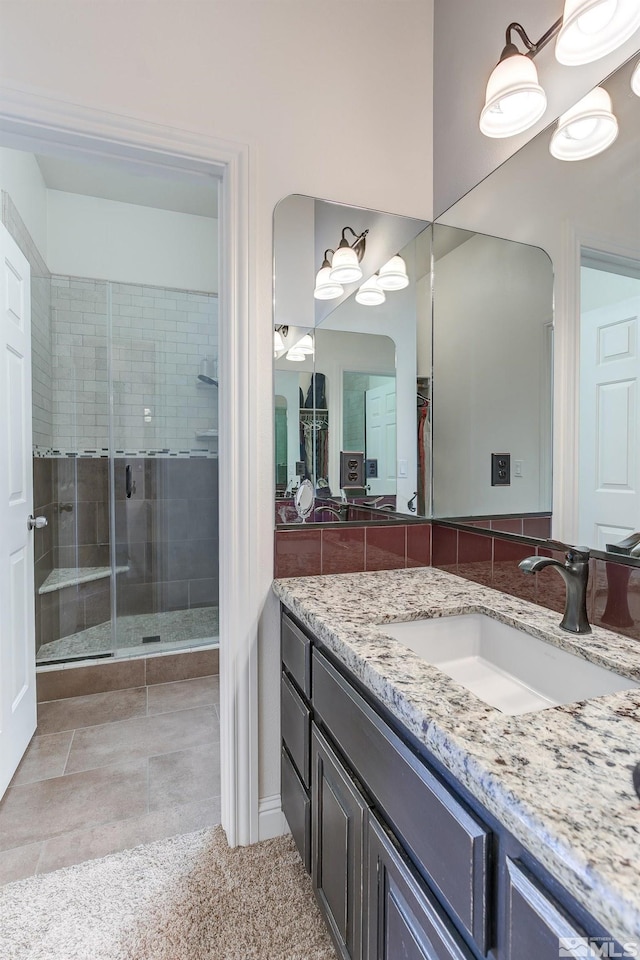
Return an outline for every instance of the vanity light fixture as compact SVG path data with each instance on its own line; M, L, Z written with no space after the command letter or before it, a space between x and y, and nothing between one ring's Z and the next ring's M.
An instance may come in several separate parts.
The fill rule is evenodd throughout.
M355 298L356 302L362 305L374 306L384 303L386 299L385 293L380 284L378 275L375 274L363 283L357 292Z
M571 66L584 64L597 60L615 50L631 37L640 26L640 0L565 0L562 22L555 48L556 59L562 64Z
M409 279L405 262L400 255L395 255L380 268L378 276L378 284L383 290L390 291L396 291L406 288L409 284Z
M359 281L363 275L360 263L364 255L366 244L366 237L369 231L365 230L361 234L357 234L351 227L347 226L342 231L342 235L340 243L333 255L329 276L331 280L340 284L347 284ZM347 230L356 238L351 245L345 236Z
M521 133L537 122L544 114L547 104L546 95L538 80L537 71L532 58L550 41L560 28L560 19L536 43L532 42L521 25L513 22L506 28L506 43L498 63L492 72L487 83L485 103L480 118L480 131L490 138L505 138ZM524 54L519 51L512 38L514 32L519 36L528 52Z
M640 61L638 61L632 75L631 80L631 90L636 96L640 97Z
M603 87L597 87L574 105L560 117L550 143L550 152L557 159L568 161L583 160L597 155L609 147L615 140L618 134L618 122L612 111L611 97Z
M328 254L334 255L334 251L329 247L325 252L321 269L317 272L314 293L314 298L321 300L330 300L341 296L344 292L342 284L330 278L332 263L328 258Z
M480 131L488 137L501 138L521 133L540 120L546 110L546 95L539 81L533 59L556 35L555 58L564 65L580 65L599 59L623 44L640 26L640 0L565 0L563 14L536 43L531 41L522 25L516 22L510 23L506 31L506 44L487 84L485 104L480 117ZM514 33L518 36L526 49L526 54L520 51L513 40Z

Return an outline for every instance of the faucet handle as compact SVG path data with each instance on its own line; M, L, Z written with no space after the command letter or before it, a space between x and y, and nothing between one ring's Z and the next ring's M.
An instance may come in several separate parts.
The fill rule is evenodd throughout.
M547 540L549 547L565 553L566 559L570 562L585 562L589 560L590 556L590 548L586 546L576 546L562 542L553 540Z

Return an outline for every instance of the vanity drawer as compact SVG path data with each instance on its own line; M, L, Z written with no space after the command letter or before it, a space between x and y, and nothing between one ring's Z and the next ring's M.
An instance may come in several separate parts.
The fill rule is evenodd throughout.
M311 872L311 819L310 800L284 747L281 750L281 795L282 809L307 872Z
M306 696L311 697L311 640L292 620L283 610L281 621L281 653L282 663Z
M281 674L281 736L295 764L298 774L307 789L310 783L310 755L309 751L310 733L310 711L285 674Z
M313 650L313 706L316 719L320 719L369 791L432 885L482 952L488 949L489 830L430 770L427 766L352 687L318 650Z

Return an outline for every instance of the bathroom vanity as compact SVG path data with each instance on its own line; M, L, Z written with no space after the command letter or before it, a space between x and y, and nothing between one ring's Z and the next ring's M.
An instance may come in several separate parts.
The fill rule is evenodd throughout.
M640 716L640 663L635 642L596 627L589 637L575 637L558 629L558 614L431 568L276 581L274 588L282 603L281 639L282 798L284 811L340 956L354 960L378 960L492 957L496 960L555 960L559 957L624 956L624 943L640 937L640 894L638 887L640 804L632 786L631 771L639 756L637 729ZM447 664L434 665L385 631L385 623L480 614L543 641L550 653L575 654L612 679L614 692L558 706L525 703L515 696L511 714L491 706L446 674ZM588 953L585 937L601 952Z

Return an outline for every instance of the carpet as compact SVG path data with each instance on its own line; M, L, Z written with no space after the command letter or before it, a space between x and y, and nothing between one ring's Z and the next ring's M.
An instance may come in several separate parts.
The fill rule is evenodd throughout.
M247 847L229 848L221 826L196 833L180 836L0 887L0 957L4 960L336 960L336 956L313 895L311 884L290 837L282 837Z

